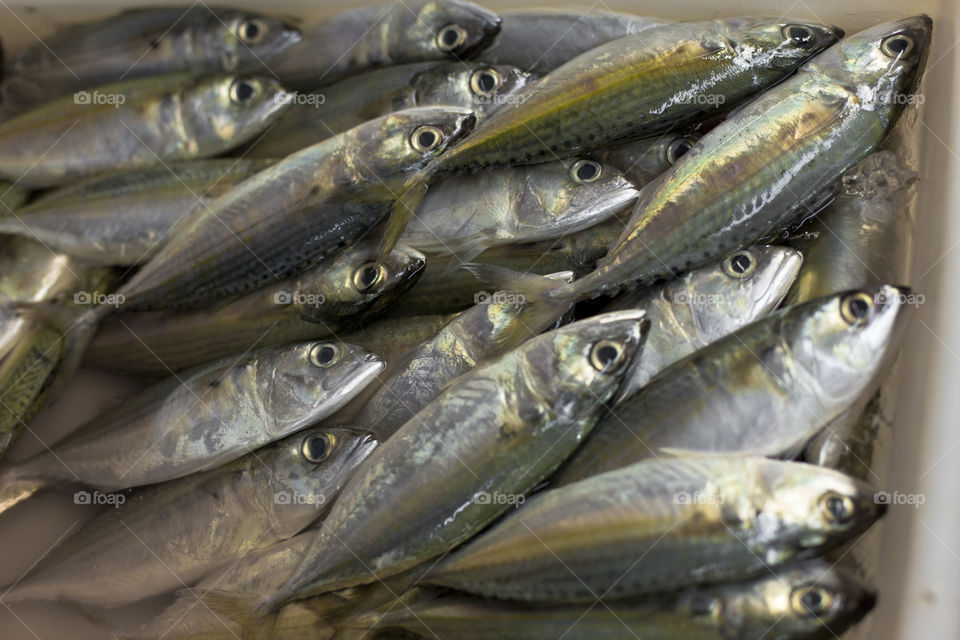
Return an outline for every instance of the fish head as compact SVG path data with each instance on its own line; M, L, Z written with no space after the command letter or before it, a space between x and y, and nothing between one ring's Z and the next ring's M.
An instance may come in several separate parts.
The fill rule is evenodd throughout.
M572 414L581 414L585 402L590 407L602 406L616 391L631 363L638 356L649 330L649 321L645 319L645 311L627 310L602 314L566 325L536 338L528 344L525 368L531 389L551 389L555 402L552 409L556 411L567 410Z
M682 596L694 616L717 616L724 629L729 631L729 637L812 638L827 638L840 637L849 627L858 622L872 609L876 601L876 593L847 572L824 561L810 561L750 581L693 591Z
M501 20L498 15L473 3L462 0L415 0L406 2L394 9L393 22L390 26L392 34L398 34L390 40L389 47L390 59L410 62L447 59L456 60L468 57L485 49L500 31Z
M273 436L282 437L331 414L345 404L376 377L386 365L379 357L357 346L331 340L306 342L268 350L257 358L257 385L264 415L269 422L265 426Z
M629 207L637 197L638 189L615 166L592 159L584 158L531 166L524 169L524 181L518 192L519 201L516 206L517 211L525 212L522 217L524 224L555 226L560 220L568 223L568 232L590 226Z
M870 289L858 290L831 295L804 304L802 312L786 315L781 329L786 340L790 344L793 366L806 371L811 379L822 388L821 401L837 407L845 407L863 394L896 353L917 300L908 288L884 285Z
M474 127L477 118L470 108L451 106L419 107L399 111L365 124L357 134L357 143L350 152L365 168L377 174L383 173L392 174L420 169L431 159L439 156L463 139Z
M197 139L219 139L228 143L237 144L249 139L267 127L289 109L292 105L283 88L278 82L266 77L250 75L230 75L220 74L199 79L184 90L184 112L190 114L190 123Z
M762 17L739 17L723 21L726 37L731 45L735 64L749 68L789 72L838 41L843 35L843 31L834 26L814 22L794 21L782 18Z
M717 263L692 271L665 287L664 294L672 304L685 306L684 313L690 316L690 326L702 336L704 343L710 343L769 313L780 303L799 273L802 257L798 251L784 247L759 245L737 251Z
M838 83L857 99L864 109L898 114L911 100L919 84L929 51L932 34L932 20L924 14L884 23L849 36L804 66L803 71L822 74Z
M682 135L667 135L653 140L628 144L620 149L614 148L605 154L600 154L619 169L639 186L643 186L667 170L692 148L700 136L691 133Z
M292 302L299 306L300 317L307 322L317 322L323 317L353 317L363 314L374 313L390 304L411 287L423 273L426 261L425 256L418 251L402 245L397 245L383 262L377 263L378 241L372 233L362 239L339 255L333 263L304 273L299 279L298 290L302 295Z
M445 64L424 71L416 75L412 82L416 104L420 106L441 105L456 105L473 109L479 120L493 112L496 108L509 101L511 95L534 79L533 75L515 67L504 65L490 65L468 62L462 62L455 64Z
M869 529L886 511L886 504L872 486L867 483L832 469L798 463L782 464L761 464L762 504L758 511L756 527L759 537L778 553L783 551L801 558L814 556Z
M267 64L292 48L302 40L301 32L296 28L277 19L253 13L231 10L218 17L216 25L217 31L215 49L221 56L223 70L228 72L256 69L268 72Z
M373 434L367 431L347 426L330 426L323 425L308 428L279 441L262 454L258 453L265 464L264 499L272 501L272 511L280 516L273 521L281 525L287 521L283 516L285 511L296 509L300 511L314 509L318 513L330 504L349 474L375 450L380 443Z

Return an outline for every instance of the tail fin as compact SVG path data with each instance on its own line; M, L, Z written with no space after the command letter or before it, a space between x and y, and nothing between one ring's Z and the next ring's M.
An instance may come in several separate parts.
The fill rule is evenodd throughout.
M427 168L415 173L412 178L405 183L394 205L378 250L377 263L383 263L391 252L399 240L409 221L416 212L428 189L427 177L431 174Z
M257 640L264 638L273 637L273 633L279 612L274 612L263 614L254 611L258 601L257 596L253 596L220 590L211 590L198 595L203 602L214 614L221 615L242 626L241 640Z
M537 303L551 305L565 310L574 300L576 291L574 283L567 282L562 278L549 277L536 274L513 271L499 266L484 264L463 265L483 282L488 284L497 289L522 296L525 303Z

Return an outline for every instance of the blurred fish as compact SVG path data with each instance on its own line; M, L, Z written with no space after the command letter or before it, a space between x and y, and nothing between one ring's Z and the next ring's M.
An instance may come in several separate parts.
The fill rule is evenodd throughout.
M0 206L3 206L0 210L0 218L21 207L29 199L29 192L13 183L4 182L0 182Z
M273 160L241 160L226 159L194 161L96 176L45 195L26 207L17 209L15 216L0 219L0 233L17 234L36 239L51 248L98 264L115 265L131 265L146 261L160 248L176 222L202 207L209 206L212 201L251 175L268 167Z
M77 602L112 606L137 601L193 583L211 571L250 551L292 536L315 520L356 466L364 460L378 444L368 433L350 428L328 427L308 429L250 454L223 467L131 493L109 494L78 492L81 501L92 504L101 499L114 506L98 514L48 554L6 592L5 601L65 599Z
M393 318L389 317L376 320L357 330L342 335L344 341L364 348L379 355L388 364L421 343L436 335L457 314L435 314L426 316L413 316L406 318Z
M554 479L557 485L566 484L652 456L691 451L710 453L724 452L791 457L823 427L872 395L880 376L897 351L910 316L910 307L901 300L902 290L889 286L877 288L835 294L779 311L723 338L671 365L633 395L623 400L597 427L589 439Z
M303 28L304 38L281 62L270 65L287 86L300 90L310 90L372 68L425 61L458 61L469 57L488 46L500 28L500 17L476 4L462 0L406 0L401 4L387 2L343 11L319 19Z
M276 120L290 106L277 98L282 89L275 81L253 76L216 75L196 78L183 73L114 83L55 100L0 123L0 175L26 186L39 187L56 186L107 171L140 169L178 160L186 160L216 155L252 138Z

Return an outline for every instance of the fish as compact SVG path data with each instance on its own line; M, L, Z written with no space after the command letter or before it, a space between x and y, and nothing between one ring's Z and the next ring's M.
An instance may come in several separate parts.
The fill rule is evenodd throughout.
M292 107L271 129L242 151L243 158L271 158L284 157L312 144L317 143L369 120L403 109L428 106L459 106L472 109L479 122L510 98L511 94L532 80L534 76L513 67L461 61L457 63L419 63L386 67L348 78L329 86L300 94L291 94Z
M8 75L0 89L5 109L12 102L20 109L42 103L78 90L142 77L181 73L200 75L214 73L269 73L269 64L301 41L301 35L296 28L279 20L253 12L198 6L126 10L105 19L65 26L11 58L6 67Z
M538 494L492 527L420 574L419 582L507 600L572 604L624 599L681 588L765 576L772 569L797 560L814 557L868 530L884 513L887 505L875 504L873 486L838 472L808 464L737 455L649 459Z
M302 27L303 39L284 59L270 66L286 86L299 90L311 90L367 70L400 64L434 61L457 61L469 58L488 46L501 27L499 16L473 3L462 0L406 0L403 4L384 2L338 12L319 19Z
M245 180L212 203L183 221L160 251L117 291L125 296L124 310L151 310L161 308L200 308L303 272L368 232L383 216L390 205L391 184L406 172L413 171L463 138L471 129L475 119L471 110L455 107L426 107L401 111L379 118L296 153Z
M551 473L573 451L598 418L605 402L616 390L621 376L642 345L646 329L642 312L628 311L597 316L562 327L530 340L500 358L460 376L385 442L350 480L302 556L300 563L280 588L262 597L254 610L259 614L268 614L291 600L383 579L443 553L477 533Z
M558 487L650 457L695 452L699 455L726 453L791 457L799 453L808 440L831 422L873 395L881 375L897 351L913 311L901 298L902 289L888 286L838 293L775 312L677 361L623 401L596 427L589 440L550 481Z
M93 504L96 498L114 506L101 512L50 552L6 592L5 601L64 599L80 603L114 606L169 592L191 583L248 552L291 537L317 519L351 473L379 444L369 433L346 427L314 427L258 450L223 467L127 494L78 493L81 503Z
M213 469L330 416L371 383L385 366L382 360L358 347L336 341L298 343L281 347L266 348L206 364L159 383L77 428L62 440L26 460L7 467L0 475L0 504L9 509L20 497L57 482L76 482L108 492L173 480L193 473Z
M265 77L224 74L196 77L184 74L129 80L107 85L54 100L0 123L0 177L31 187L54 187L113 170L128 170L159 166L166 162L195 159L220 154L257 135L288 109L289 105L276 98L283 89L278 83Z
M0 211L0 217L21 207L28 199L30 194L27 190L14 183L0 181L0 204L3 208Z
M374 264L377 240L366 238L309 271L212 308L193 311L162 311L127 313L110 318L101 326L86 355L85 362L90 367L152 375L163 375L260 346L281 345L296 341L331 338L386 309L412 285L423 270L425 259L419 252L399 246L387 262L378 266Z
M495 246L552 239L586 229L630 207L637 196L637 188L613 166L588 159L575 159L524 167L505 167L479 173L450 176L430 190L399 241L430 255L452 254L469 263L485 250Z
M759 245L736 252L717 264L700 268L658 286L621 295L608 305L604 310L643 309L651 323L651 335L641 360L636 361L618 393L619 400L634 394L658 373L682 358L765 316L780 304L800 270L803 258L798 251L785 247Z
M361 328L343 335L344 341L360 346L381 356L384 361L389 363L426 340L432 337L458 314L434 314L425 316L413 316L402 318L385 317L372 321Z
M384 633L402 630L441 640L543 640L562 637L566 640L595 640L602 638L636 637L646 640L722 640L726 639L759 640L770 638L801 640L831 634L838 637L868 614L876 604L876 591L847 572L824 561L812 560L745 581L687 589L675 593L622 602L610 602L584 610L584 606L503 603L455 594L444 595L425 590L398 598L399 605L362 615L340 625L333 640L350 640L370 636L371 630L382 629ZM279 618L276 626L290 637L291 630L322 626L322 613L311 610L309 599Z
M364 427L377 435L378 439L385 440L435 398L448 383L476 367L507 352L550 327L562 315L562 311L542 305L528 305L507 295L494 296L456 316L433 336L390 363L374 383L331 419ZM551 277L573 277L570 272L561 272Z
M607 12L597 13L551 9L522 9L502 12L500 31L489 46L477 56L485 61L497 64L508 64L536 73L547 73L576 57L594 48L616 39L641 33L649 29L670 22L659 18L635 16L630 14Z
M627 179L639 188L651 182L671 167L695 145L700 136L694 132L686 132L681 135L671 134L648 140L643 140L616 145L588 154L587 157L604 164L609 164L621 171Z
M570 285L557 283L540 297L570 297L581 299L614 292L694 268L811 218L831 198L840 175L880 146L916 90L926 62L933 26L928 16L915 16L881 24L848 37L801 66L795 75L735 111L726 120L701 138L672 168L643 189L624 232L594 272ZM512 288L508 282L500 282L502 288Z
M399 193L382 243L384 256L401 235L410 217L415 213L429 185L442 176L495 166L538 163L573 156L623 140L657 136L750 97L784 79L801 64L836 41L842 33L834 27L764 18L732 18L724 20L666 24L601 45L575 58L514 94L515 100L492 113L454 152L430 163L406 182Z
M210 202L253 174L270 166L274 160L247 160L221 159L171 163L166 166L98 175L44 195L27 206L19 209L12 216L0 219L0 233L16 234L36 239L52 249L101 265L131 266L146 261L160 248L176 222Z

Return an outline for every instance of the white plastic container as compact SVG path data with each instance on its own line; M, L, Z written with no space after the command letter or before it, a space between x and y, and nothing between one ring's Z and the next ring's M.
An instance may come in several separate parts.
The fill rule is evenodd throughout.
M956 76L960 53L960 5L948 0L804 0L775 2L760 0L657 0L637 1L489 0L480 2L494 10L555 6L580 11L621 11L674 19L696 19L751 14L783 15L835 24L852 33L885 20L923 12L934 18L934 41L925 76L925 113L919 150L922 159L912 286L926 298L915 317L900 359L899 398L884 490L922 496L922 505L892 505L879 534L879 604L856 635L873 640L950 640L960 637L960 513L955 493L960 487L960 130L954 120L960 98ZM61 538L93 514L89 507L74 505L70 496L43 494L0 518L0 585L14 581ZM0 4L0 36L7 53L32 43L61 26L142 5L132 1L91 0L83 3L37 0L27 4L18 0ZM13 640L44 638L75 640L111 637L70 607L41 603L0 606L0 639ZM110 399L131 391L135 383L120 377L84 373L56 406L44 410L30 427L46 441L95 413ZM226 0L225 4L282 16L312 17L365 3L285 0L268 3ZM106 617L121 620L142 617L145 606L155 610L169 600L160 600L112 611ZM28 433L22 437L16 457L31 453L42 445Z

